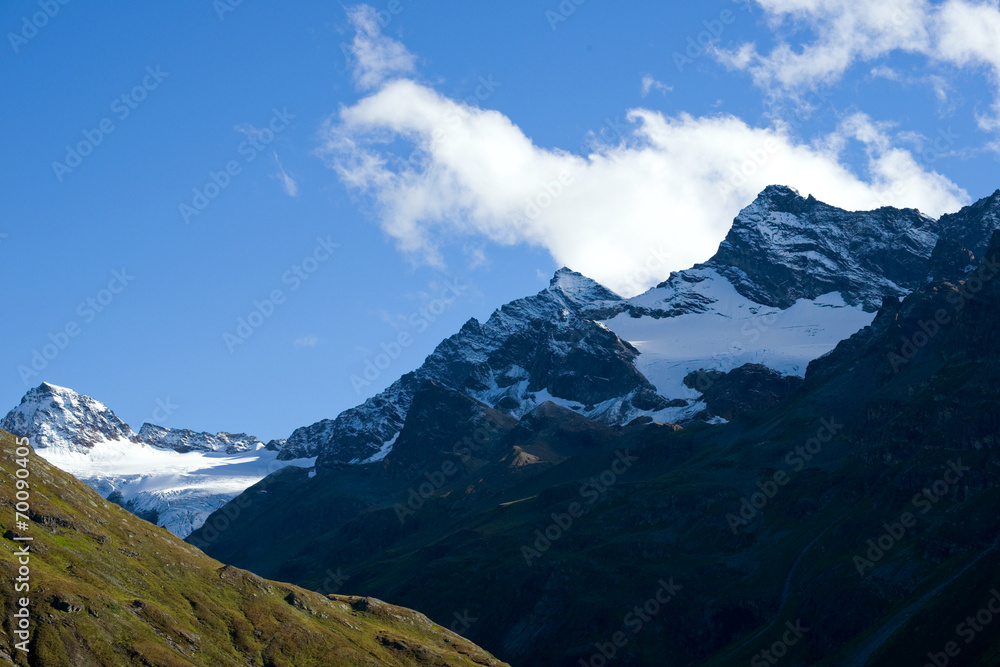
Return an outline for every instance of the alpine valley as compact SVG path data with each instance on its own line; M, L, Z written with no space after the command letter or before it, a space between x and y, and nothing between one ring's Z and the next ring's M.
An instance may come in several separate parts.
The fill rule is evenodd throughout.
M146 424L136 433L97 400L46 383L30 391L0 424L5 431L29 438L38 455L89 484L104 497L174 532L222 563L329 595L337 588L417 609L442 626L461 618L461 634L512 665L922 665L955 642L962 665L1000 665L1000 618L966 637L956 627L1000 597L1000 527L997 448L1000 414L1000 192L937 220L912 209L841 210L781 186L770 186L739 214L713 258L670 276L643 294L627 300L567 267L557 271L546 290L499 307L485 323L470 319L414 370L362 404L266 444L249 435L198 433Z

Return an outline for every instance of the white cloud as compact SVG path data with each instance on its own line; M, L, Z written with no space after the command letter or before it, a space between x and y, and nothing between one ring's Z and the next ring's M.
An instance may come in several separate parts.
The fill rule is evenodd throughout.
M511 120L496 110L485 110L448 98L412 80L396 79L330 118L325 127L320 152L346 185L367 195L382 226L401 250L441 267L443 244L475 246L483 238L498 244L527 244L547 249L557 264L571 267L628 296L640 292L675 269L684 269L711 256L729 229L733 216L769 184L786 184L829 203L858 211L888 205L915 207L935 216L966 204L969 195L911 153L894 145L888 128L859 113L847 119L833 133L810 144L800 143L785 126L754 127L731 115L696 117L686 114L667 116L645 109L631 109L620 143L599 143L586 155L537 147ZM867 174L856 175L841 161L841 152L854 142L868 152ZM667 265L646 284L636 283L636 269L667 254Z
M1000 84L1000 0L949 0L936 4L923 0L754 0L765 12L779 42L767 53L761 53L755 44L744 43L731 50L716 50L715 56L728 67L749 72L757 85L772 94L796 96L806 88L836 83L855 63L874 61L898 52L925 56L930 62L958 67L986 67L992 70L994 85ZM996 94L991 113L978 115L980 126L987 130L1000 130L1000 94ZM889 67L874 67L873 74L902 81L907 80ZM942 77L929 77L939 100L944 100L947 90Z
M276 153L274 153L274 158L279 171L275 176L279 181L286 194L291 197L296 197L298 194L298 185L296 180L285 170Z
M929 74L921 76L906 74L886 65L880 65L872 68L870 73L873 78L881 78L908 86L917 85L931 87L938 101L943 104L947 102L950 87L946 78L936 74Z
M657 90L663 93L669 92L673 90L673 86L669 86L653 78L652 76L647 75L642 78L641 87L642 96L645 97L652 91Z
M380 29L378 11L367 5L360 5L347 9L348 17L356 33L350 48L355 59L354 74L357 85L363 89L371 89L376 87L388 78L414 72L416 59L401 43L383 35Z
M941 28L937 54L940 59L962 66L986 65L992 69L994 84L1000 86L1000 4L995 0L978 4L953 0L946 3L940 13ZM982 130L1000 131L1000 92L998 92L990 114L979 114L977 119Z

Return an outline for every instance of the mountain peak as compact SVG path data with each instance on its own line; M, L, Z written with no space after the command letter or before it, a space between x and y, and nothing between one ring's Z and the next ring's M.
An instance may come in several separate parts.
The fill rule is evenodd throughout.
M71 389L47 382L43 382L37 386L31 389L22 397L22 401L34 399L40 397L47 396L69 398L79 396L79 394Z
M41 383L35 390L43 390L52 392L69 393L76 393L72 391L72 390L46 381Z
M938 233L943 237L951 238L970 250L977 258L984 257L989 247L989 240L994 229L1000 227L1000 189L991 195L963 208L958 212L941 216L938 222Z
M26 393L19 404L0 421L0 428L19 436L29 438L33 447L40 448L53 447L67 449L72 452L85 453L98 443L104 441L122 441L139 442L138 438L129 426L101 402L67 388L44 382Z
M898 209L887 207L865 212L850 212L824 203L811 196L804 198L794 189L783 186L769 186L735 218L729 233L707 265L726 276L744 296L763 304L786 308L800 298L815 298L825 293L839 292L848 304L862 304L870 312L876 312L885 294L901 295L916 288L925 276L926 263L939 236L935 221L914 209Z
M563 266L554 273L553 277L550 281L550 286L554 286L565 276L580 276L582 275L565 266Z
M801 196L798 190L790 186L778 184L772 184L764 188L757 198L790 197L801 197Z
M592 279L568 268L564 267L556 271L546 291L560 297L576 310L583 308L601 307L609 302L616 303L622 301L621 297Z

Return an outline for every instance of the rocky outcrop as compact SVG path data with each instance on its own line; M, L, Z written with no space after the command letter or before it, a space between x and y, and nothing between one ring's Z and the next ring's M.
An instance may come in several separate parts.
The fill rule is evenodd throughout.
M726 373L715 370L700 370L686 376L684 381L687 386L703 393L700 399L706 403L707 409L694 418L704 420L717 416L728 421L769 409L791 396L803 383L803 378L783 375L760 364L747 364Z

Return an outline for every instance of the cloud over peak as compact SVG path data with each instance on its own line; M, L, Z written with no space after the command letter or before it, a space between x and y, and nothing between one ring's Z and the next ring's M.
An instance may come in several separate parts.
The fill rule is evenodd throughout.
M796 139L788 126L755 127L732 115L694 116L684 113L669 116L642 107L628 111L625 135L616 143L600 142L586 155L536 146L510 118L495 110L483 109L449 98L410 78L381 79L370 94L333 115L325 125L320 153L346 186L366 196L381 226L401 250L430 263L442 265L444 245L479 247L473 242L485 239L497 244L527 244L548 250L557 265L571 266L625 296L641 292L675 269L686 268L713 255L736 213L769 184L783 183L834 205L857 210L892 205L916 207L933 216L956 209L969 200L967 194L908 151L894 145L888 127L859 112L845 118L833 132L808 144ZM867 157L866 174L856 174L840 159L844 148L851 144L862 147ZM636 279L637 269L647 265L652 255L669 258L662 275ZM368 23L357 27L366 40L379 41Z

